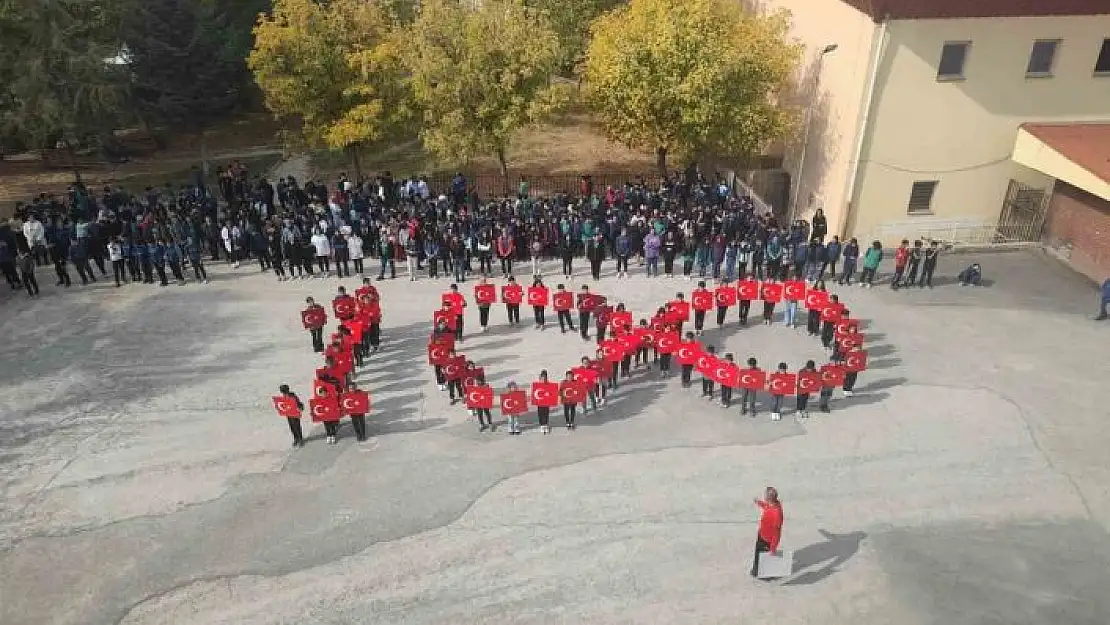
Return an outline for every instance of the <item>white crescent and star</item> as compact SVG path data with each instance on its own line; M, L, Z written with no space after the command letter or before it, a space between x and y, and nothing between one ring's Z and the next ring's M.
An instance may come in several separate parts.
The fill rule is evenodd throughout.
M318 417L323 417L327 410L323 405L317 404L313 409L313 414Z
M741 378L741 383L745 385L749 385L755 383L756 379L754 375L750 374L744 374Z
M728 378L729 372L728 367L725 366L721 366L716 369L715 373L717 378L724 380Z
M540 388L535 391L534 396L537 401L547 401L549 393L548 393L547 389Z

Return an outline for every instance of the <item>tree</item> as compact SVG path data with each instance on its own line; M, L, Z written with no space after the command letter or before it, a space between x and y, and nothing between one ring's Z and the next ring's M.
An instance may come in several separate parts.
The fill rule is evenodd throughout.
M787 40L789 17L784 11L765 15L748 14L736 0L633 0L627 5L601 16L594 24L585 67L586 96L609 136L631 147L654 150L661 173L665 173L669 154L692 160L704 155L743 158L758 154L771 141L786 135L796 114L778 102L801 58L801 46Z
M346 150L359 172L358 151L363 145L400 135L413 117L411 98L400 57L399 40L393 29L394 16L384 3L356 0L335 0L324 5L311 0L277 0L271 13L261 19L255 29L255 43L247 62L263 94L266 106L298 144Z
M203 170L207 170L204 133L208 126L227 115L236 105L245 75L242 59L237 59L227 45L233 33L217 4L201 0L143 0L125 21L126 62L132 77L132 94L139 115L146 121L185 131L200 138Z
M568 76L576 72L585 52L590 35L590 26L595 18L621 4L622 0L527 0L527 4L542 12L548 19L561 44L559 64L560 72Z
M119 123L127 119L128 83L125 69L106 61L119 53L118 27L121 7L119 2L106 1L93 3L74 0L15 0L0 4L0 39L11 45L0 46L0 84L0 124L7 139L35 148L53 148L59 144L73 155L78 147L107 139Z
M555 34L542 14L515 0L483 0L479 5L468 7L452 0L430 0L423 5L414 26L406 57L416 99L423 112L421 135L424 145L441 159L459 161L489 154L496 155L503 176L507 176L506 152L515 131L530 124L542 121L564 105L568 96L565 87L551 82L557 70L560 47Z

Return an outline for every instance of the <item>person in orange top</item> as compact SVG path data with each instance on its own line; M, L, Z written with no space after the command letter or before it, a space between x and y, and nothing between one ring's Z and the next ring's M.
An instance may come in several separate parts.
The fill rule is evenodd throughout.
M758 564L760 553L767 552L773 555L777 552L781 536L783 521L783 510L776 488L768 486L765 490L764 500L755 499L754 503L762 509L752 566L750 573L752 577L758 576Z

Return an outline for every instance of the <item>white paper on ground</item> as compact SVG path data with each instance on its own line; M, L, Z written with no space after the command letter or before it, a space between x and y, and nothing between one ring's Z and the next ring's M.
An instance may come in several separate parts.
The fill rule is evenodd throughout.
M793 561L794 556L793 551L780 550L778 553L773 555L768 552L764 552L760 553L758 565L758 578L762 579L779 578L789 577L792 573Z

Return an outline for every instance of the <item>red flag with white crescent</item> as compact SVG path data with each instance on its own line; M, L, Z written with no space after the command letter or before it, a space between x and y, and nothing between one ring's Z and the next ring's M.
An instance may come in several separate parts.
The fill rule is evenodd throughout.
M300 418L302 414L300 409L297 406L296 400L292 397L283 395L279 395L272 398L274 406L280 416L287 418Z
M798 380L795 373L777 372L770 375L768 386L768 391L773 395L795 395L797 391Z
M363 390L357 390L353 391L348 391L340 395L339 403L343 414L347 416L360 415L367 415L370 411L370 396L368 392Z
M818 393L822 386L822 377L820 372L816 371L802 371L798 373L798 394L803 395Z
M309 403L313 422L325 422L338 421L341 416L340 408L337 400L333 398L312 398Z
M559 384L555 382L541 382L537 381L532 383L531 388L531 400L532 404L538 407L545 407L550 408L558 406L560 398L559 389Z
M516 390L503 393L500 396L500 410L502 414L509 415L516 415L523 414L528 411L527 394L522 390Z
M762 390L766 384L766 372L759 369L741 369L739 377L739 387L749 390Z
M868 353L864 350L858 350L844 354L844 366L846 371L858 373L867 369Z
M493 409L494 393L492 388L488 385L472 385L466 389L465 396L465 400L467 408L472 409Z

